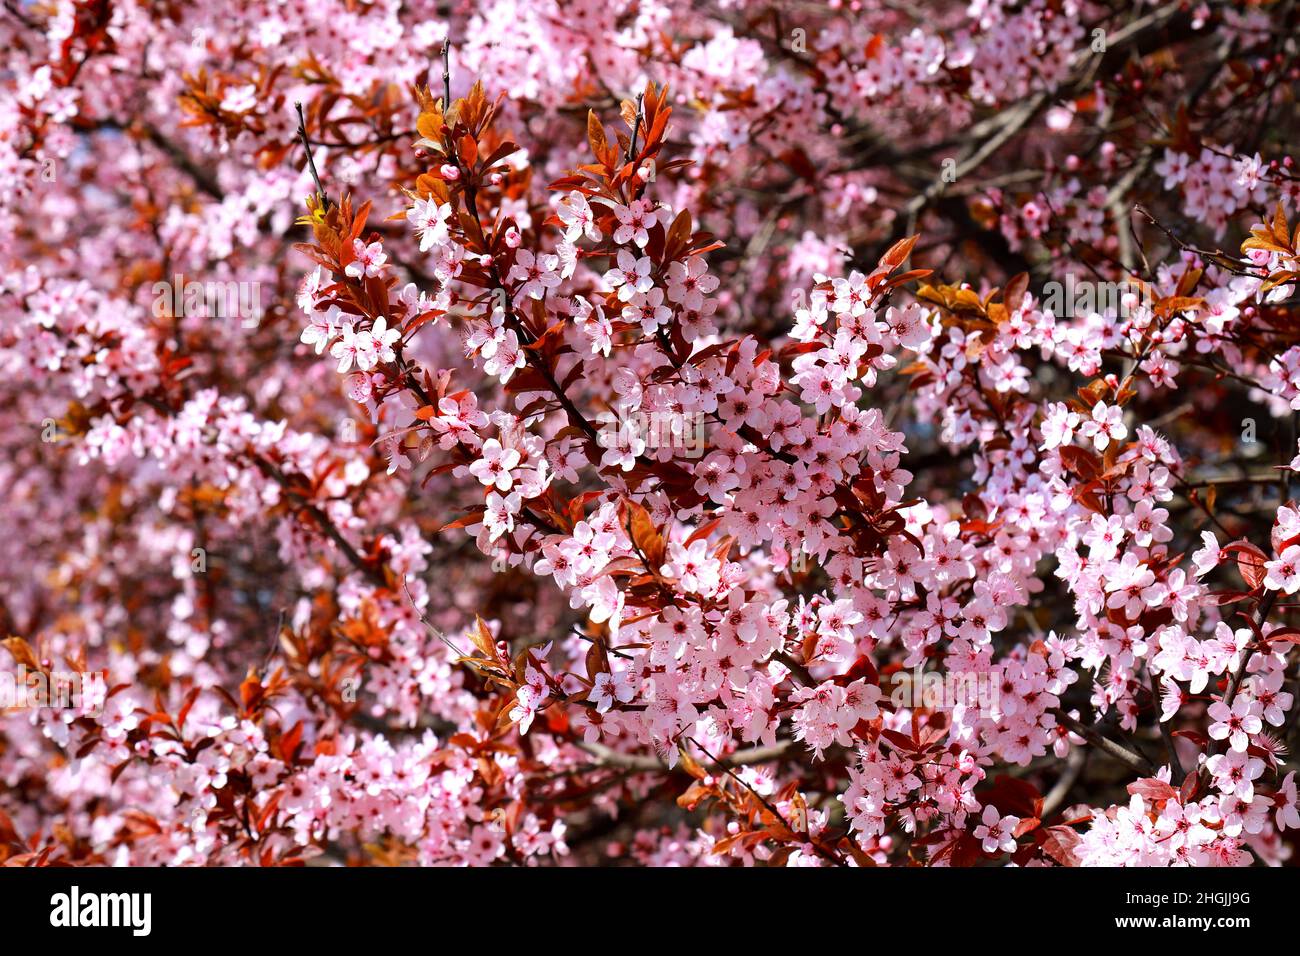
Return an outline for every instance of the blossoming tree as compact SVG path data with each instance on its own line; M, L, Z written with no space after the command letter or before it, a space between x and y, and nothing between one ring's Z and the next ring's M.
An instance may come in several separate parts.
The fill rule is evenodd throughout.
M0 378L6 532L0 544L5 665L31 679L104 677L71 707L7 706L0 714L0 858L9 864L571 864L627 860L650 865L1241 865L1287 861L1300 819L1292 764L1300 547L1295 410L1300 409L1300 231L1292 225L1300 189L1285 136L1296 128L1293 4L992 1L967 4L516 1L181 4L7 3L0 143Z

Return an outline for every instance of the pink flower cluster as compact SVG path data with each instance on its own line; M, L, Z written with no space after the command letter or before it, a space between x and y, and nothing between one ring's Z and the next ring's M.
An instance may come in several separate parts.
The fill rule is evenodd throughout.
M1149 4L1132 12L1090 2L854 4L476 3L272 3L170 9L88 4L27 7L0 26L8 50L0 124L0 419L5 423L2 654L29 670L107 670L103 712L0 710L0 862L37 865L570 864L626 856L646 865L1277 865L1291 859L1300 817L1293 762L1300 544L1297 322L1299 179L1277 134L1294 115L1282 42L1296 15L1245 3ZM222 309L179 310L170 277L184 272ZM1045 287L1066 278L1100 296L1061 303ZM264 308L245 316L236 289L252 284Z

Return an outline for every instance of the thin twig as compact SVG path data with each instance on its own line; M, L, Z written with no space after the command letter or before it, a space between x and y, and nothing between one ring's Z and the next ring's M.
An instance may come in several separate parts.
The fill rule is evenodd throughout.
M451 80L449 60L449 54L451 42L450 37L450 26L448 34L442 46L443 76L444 95L443 108L444 114L450 108L451 100Z
M309 167L316 189L317 195L322 203L324 211L328 211L331 204L321 182L314 160L311 147L306 128L304 112L301 103L296 103L295 105L299 119L299 127L298 132L303 144Z
M1142 775L1154 772L1154 768L1147 758L1104 736L1094 728L1086 726L1066 713L1060 708L1054 708L1050 712L1069 730L1084 738L1091 744Z

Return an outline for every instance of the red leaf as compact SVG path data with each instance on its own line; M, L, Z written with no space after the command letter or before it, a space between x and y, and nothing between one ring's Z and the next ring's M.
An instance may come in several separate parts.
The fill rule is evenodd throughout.
M177 716L175 724L178 729L183 729L187 716L195 701L199 695L201 688L195 686L187 695Z
M266 806L259 815L256 828L259 833L264 831L267 823L275 811L283 796L284 791L277 791L268 802Z
M920 236L912 236L898 241L887 251L880 261L891 268L895 268L907 259Z
M1264 643L1283 642L1293 644L1300 644L1300 629L1292 627L1283 627L1270 632L1264 639Z
M1069 445L1059 449L1063 466L1072 474L1085 481L1089 481L1102 472L1102 461L1094 454L1086 449L1075 446Z
M1041 818L1042 796L1034 786L1026 781L1000 774L995 779L991 788L984 796L984 803L993 805L1004 815L1014 815L1022 818Z
M1044 853L1063 866L1074 867L1080 866L1076 852L1082 838L1070 826L1060 825L1047 828L1041 835L1041 847Z
M1028 288L1029 274L1022 272L1013 277L1007 284L1004 290L1003 302L1008 312L1015 312L1019 307Z
M1261 587L1266 573L1264 565L1268 558L1264 552L1252 543L1244 540L1239 540L1223 547L1222 551L1226 553L1236 553L1238 570L1246 584L1253 591Z
M1029 817L1027 818L1022 818L1013 831L1013 836L1018 838L1037 829L1041 824L1041 820L1037 817Z
M1169 783L1154 777L1139 779L1129 784L1126 791L1131 795L1140 795L1144 800L1159 801L1165 801L1177 798L1178 793Z

